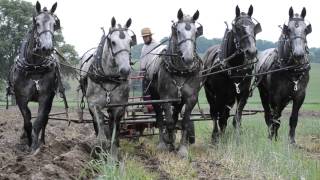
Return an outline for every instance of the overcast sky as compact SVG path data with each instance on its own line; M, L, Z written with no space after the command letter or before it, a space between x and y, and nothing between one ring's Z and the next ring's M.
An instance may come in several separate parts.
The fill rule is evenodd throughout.
M274 42L278 39L280 32L278 25L282 25L288 18L288 12L291 5L295 12L300 14L303 7L306 7L307 14L305 19L311 22L313 31L307 38L309 47L320 47L320 11L319 7L320 2L315 0L89 0L40 0L42 7L46 6L50 9L54 2L58 2L58 6L55 14L60 18L62 29L66 42L74 45L80 56L87 50L93 47L96 47L102 34L100 27L104 27L106 30L110 27L112 15L114 16L118 23L124 24L130 16L133 20L131 29L137 34L138 43L142 42L140 31L143 27L150 27L154 34L154 39L159 40L165 36L170 36L171 21L176 20L178 8L182 8L183 12L192 16L198 8L200 15L198 21L204 26L204 36L207 38L222 38L225 28L224 21L227 21L229 25L235 16L235 8L238 4L242 12L247 12L251 3L254 6L253 17L260 21L263 31L257 35L257 39L269 40ZM35 4L37 0L28 0Z

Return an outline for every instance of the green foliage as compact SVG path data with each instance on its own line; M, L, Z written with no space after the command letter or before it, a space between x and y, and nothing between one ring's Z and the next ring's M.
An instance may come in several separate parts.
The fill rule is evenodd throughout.
M32 18L35 12L34 7L31 3L26 1L20 0L0 0L0 55L1 59L0 74L0 79L5 80L8 72L8 70L13 63L15 58L18 54L21 42L24 38L25 35L32 26ZM55 33L55 37L57 48L65 56L69 63L73 64L77 63L78 55L73 46L65 43L61 30ZM69 69L63 69L62 72L67 76L71 75L73 71Z
M80 175L79 179L90 179L92 178L100 180L133 180L131 179L147 180L156 179L155 175L149 172L148 172L143 168L142 164L133 159L126 157L121 161L119 162L114 161L111 157L107 152L101 152L98 158L90 161Z
M6 76L9 68L12 64L16 56L17 56L20 44L25 34L26 34L32 23L33 7L31 3L29 2L18 0L0 0L0 55L1 59L0 74L0 79L4 79Z
M320 48L310 48L310 54L311 62L318 63L320 63Z
M202 36L197 39L197 51L200 55L205 53L205 52L210 46L221 44L222 40L220 38L216 38L208 39L206 37ZM277 47L277 43L265 40L259 40L261 39L257 40L256 45L259 51L263 51L263 50L271 48L275 48ZM310 48L310 54L311 62L316 63L320 63L320 48ZM133 47L132 52L132 57L135 59L140 59L140 55L143 44L138 44L137 46ZM160 42L162 42L167 39L168 39L168 37L164 37Z

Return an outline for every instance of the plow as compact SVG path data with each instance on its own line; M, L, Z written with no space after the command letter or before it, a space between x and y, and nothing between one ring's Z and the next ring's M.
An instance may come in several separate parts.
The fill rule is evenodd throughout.
M139 92L141 95L141 87L143 76L130 76L131 83L131 87L130 96L128 102L123 104L110 104L106 105L106 108L119 107L125 107L126 109L125 117L120 121L121 127L120 134L122 138L134 138L144 136L148 136L159 135L155 129L157 127L156 116L152 109L152 104L175 103L180 102L180 99L149 100L143 100L144 98L148 98L151 96L136 96ZM71 123L80 124L93 123L93 121L89 115L89 111L85 109L85 105L79 105L78 110L75 114L78 114L78 119L68 115L68 111L62 112L53 113L49 114L49 119L56 121L63 121ZM205 112L198 104L199 109L192 112L190 120L194 122L206 121L210 121L212 120L209 112ZM264 112L263 110L250 109L248 110L244 110L242 115L247 116L253 115ZM177 123L176 130L181 130L182 113L181 112ZM109 121L108 113L104 111L104 121L107 126ZM81 112L85 118L79 115ZM37 116L33 116L32 118L37 118ZM229 116L234 116L234 113ZM148 131L144 132L145 128Z

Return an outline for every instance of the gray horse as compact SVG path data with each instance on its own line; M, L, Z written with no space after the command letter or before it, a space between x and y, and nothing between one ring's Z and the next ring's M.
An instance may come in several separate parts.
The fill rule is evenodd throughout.
M40 143L45 143L45 130L48 120L48 115L51 111L52 103L57 88L61 83L58 63L56 58L53 53L54 45L53 47L54 31L60 28L59 19L54 14L57 7L57 2L52 6L51 10L48 11L46 7L41 10L41 6L39 2L36 3L36 13L33 19L33 26L22 43L19 54L10 72L9 79L9 87L11 94L15 95L17 104L22 114L24 121L24 132L21 138L23 139L27 138L28 142L34 154L39 148L39 133L42 132ZM39 103L38 116L34 123L31 122L31 113L27 103L31 101L37 102Z
M130 62L131 46L136 45L135 35L131 36L128 34L132 31L128 29L132 23L130 18L123 27L119 23L116 27L116 21L114 16L111 21L111 27L109 30L108 34L103 36L99 45L92 56L92 54L88 53L83 56L81 66L81 79L80 84L83 94L86 96L90 113L93 118L94 129L97 136L98 143L102 145L102 148L107 149L110 147L115 147L112 151L112 155L117 156L117 148L119 145L119 132L120 122L124 115L125 111L124 107L107 108L109 122L107 127L104 122L105 116L102 110L109 104L123 104L128 102L129 90L129 85L128 78L131 69ZM112 132L110 131L114 126L116 130L115 135L115 141L111 144L111 140Z
M160 133L160 141L158 147L160 149L174 149L175 134L175 128L178 118L178 116L184 105L185 107L182 123L182 135L178 152L183 157L187 157L188 153L187 147L189 143L194 143L194 131L193 122L190 121L190 115L198 99L198 92L200 89L200 83L199 72L202 67L201 65L201 61L196 52L196 38L202 34L202 25L198 29L196 26L196 21L199 16L199 10L192 16L184 15L180 8L177 15L178 21L173 24L171 28L172 31L168 47L162 53L164 55L153 58L153 60L148 62L147 67L146 77L151 81L149 89L150 93L152 99L172 99L181 98L181 102L177 103L166 103L161 106L157 104L153 105L155 110ZM165 115L165 121L163 121L162 113L164 109ZM172 113L171 111L171 104L174 108Z
M271 73L258 77L260 83L258 86L262 103L265 113L265 121L268 127L269 133L270 140L274 137L277 141L278 129L280 126L280 119L282 111L291 100L293 102L291 115L289 123L290 127L289 134L290 143L295 144L295 131L298 121L298 116L299 110L305 99L306 90L309 79L310 62L309 62L307 41L306 36L313 31L310 23L308 26L305 21L306 11L304 7L300 15L294 13L292 7L289 10L289 23L283 25L283 29L278 42L278 48L274 49L268 49L258 54L259 62L256 68L256 73L261 73L291 66L295 67L288 70Z

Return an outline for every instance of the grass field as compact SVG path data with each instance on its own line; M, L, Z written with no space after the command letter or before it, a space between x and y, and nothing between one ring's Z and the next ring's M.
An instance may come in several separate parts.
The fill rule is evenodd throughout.
M246 116L243 118L242 131L239 144L236 143L234 131L230 121L226 133L221 138L220 142L214 145L210 144L212 128L212 122L202 122L196 123L196 144L189 147L189 160L182 160L174 153L156 151L157 137L146 138L142 138L138 141L121 140L121 148L123 160L119 164L108 161L108 155L100 159L89 161L87 165L78 178L91 176L100 179L193 179L305 179L320 179L320 86L320 64L312 64L310 79L305 102L302 108L303 116L300 116L296 135L297 145L293 146L288 144L288 113L284 113L284 115L281 119L282 124L279 133L279 140L276 142L270 142L267 138L267 129L263 118L263 114L259 114L252 116ZM76 106L76 92L75 90L78 85L76 81L69 81L72 89L66 92L70 106ZM247 109L262 109L258 93L256 90L253 97L249 99ZM208 108L203 89L199 96L201 107ZM64 106L60 98L56 98L53 106ZM5 105L2 101L0 105Z
M157 137L149 138L142 138L137 142L122 140L121 146L124 159L119 166L105 161L98 161L94 160L88 164L88 168L84 170L84 174L89 172L104 179L162 179L165 173L165 178L172 179L316 179L320 179L320 122L318 117L305 117L301 119L297 129L297 146L289 145L287 137L288 131L288 117L283 117L283 122L279 131L279 140L276 142L270 142L267 138L267 130L261 114L256 116L245 117L243 121L242 131L239 144L236 143L233 127L229 126L225 134L215 146L210 143L212 128L211 122L201 122L196 124L196 144L190 147L188 160L181 160L175 153L163 152L158 152L156 149ZM157 166L150 169L150 161L156 162ZM141 145L145 155L141 158Z
M267 138L267 128L264 121L263 114L259 114L252 116L246 116L243 118L242 131L239 144L236 143L234 130L230 122L226 132L218 143L212 146L211 142L212 122L200 122L196 123L196 144L189 147L189 160L181 160L175 153L165 152L160 152L156 150L156 145L158 141L157 137L147 138L142 138L137 142L122 140L122 153L124 160L118 165L104 161L97 162L96 160L90 162L88 168L84 170L84 175L88 172L94 172L93 175L102 179L298 179L320 179L320 93L320 86L318 85L320 81L320 64L312 64L311 76L306 99L301 111L305 112L300 117L296 133L297 146L288 144L288 111L291 105L289 105L281 120L282 124L279 130L279 140L271 142ZM254 95L249 101L247 107L249 109L262 109L257 91ZM200 94L200 102L202 107L207 107L203 90ZM145 155L141 156L141 148L143 154Z

